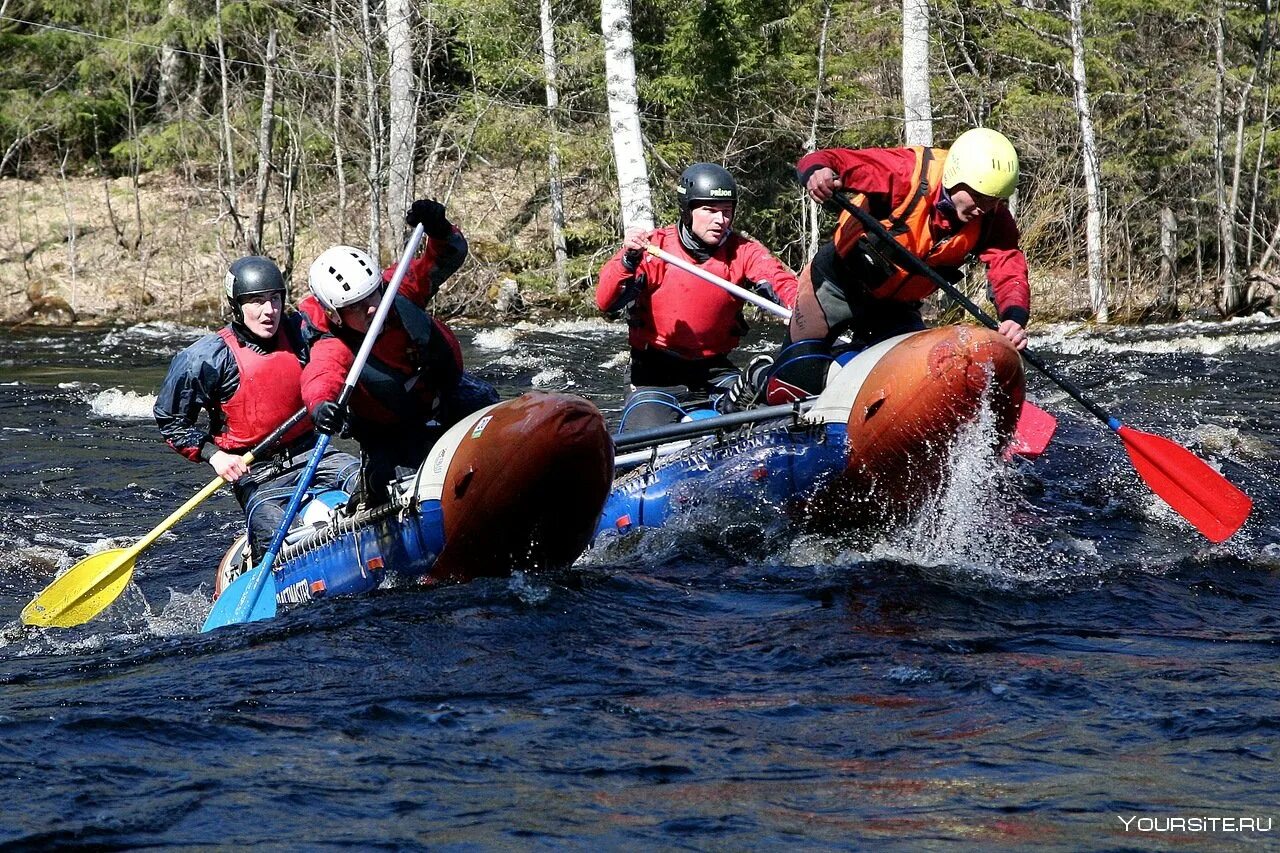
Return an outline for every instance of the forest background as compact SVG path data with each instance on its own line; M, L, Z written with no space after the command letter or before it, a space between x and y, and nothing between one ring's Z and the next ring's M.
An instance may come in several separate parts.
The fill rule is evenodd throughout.
M9 322L205 321L220 312L223 274L231 259L254 252L274 257L301 293L309 260L334 242L365 246L386 261L397 254L408 199L438 197L471 241L471 258L435 301L437 312L477 316L532 311L591 313L594 276L630 222L675 220L675 178L693 160L723 163L743 186L736 227L762 241L797 271L835 222L805 201L794 179L794 161L813 148L893 146L929 138L943 146L968 126L991 125L1011 137L1021 155L1022 179L1014 204L1032 270L1033 317L1115 321L1232 315L1275 308L1280 220L1280 145L1269 131L1276 114L1273 0L902 0L601 0L315 0L0 0L0 316ZM965 287L981 294L986 280L974 270Z

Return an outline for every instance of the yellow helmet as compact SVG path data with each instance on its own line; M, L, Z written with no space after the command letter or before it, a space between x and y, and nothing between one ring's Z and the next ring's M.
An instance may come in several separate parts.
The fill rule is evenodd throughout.
M1001 133L992 129L978 127L964 132L955 140L948 153L943 170L943 184L948 190L961 183L981 194L997 198L1009 198L1015 191L1019 175L1018 156L1011 142Z

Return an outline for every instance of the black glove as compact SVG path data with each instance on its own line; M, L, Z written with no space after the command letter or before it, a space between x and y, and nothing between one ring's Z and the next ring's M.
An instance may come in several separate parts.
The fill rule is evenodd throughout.
M634 273L643 259L644 255L644 251L639 249L627 249L623 255L622 262L625 269L629 272Z
M783 300L768 281L759 281L753 287L757 294L779 305L783 304Z
M349 413L345 406L340 406L334 401L324 401L317 405L312 413L312 419L318 431L327 435L341 434L349 424Z
M421 224L429 236L440 238L448 238L452 233L453 229L446 216L444 205L434 200L428 199L414 201L407 212L405 218L406 223L411 227Z

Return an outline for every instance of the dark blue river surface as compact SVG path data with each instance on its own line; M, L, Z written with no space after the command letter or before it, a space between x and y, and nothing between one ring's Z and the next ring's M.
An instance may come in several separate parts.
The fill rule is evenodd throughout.
M149 410L168 359L200 331L161 323L103 331L27 331L0 336L0 798L0 848L273 847L631 849L853 849L1225 850L1280 842L1280 537L1277 470L1280 323L1250 321L1107 330L1051 326L1035 340L1043 357L1134 426L1172 438L1211 462L1257 501L1251 521L1229 542L1213 546L1144 489L1117 438L1040 376L1029 379L1038 402L1061 418L1058 438L1039 461L953 470L951 486L915 522L871 535L823 536L793 528L769 507L686 517L672 527L595 546L570 570L426 590L396 590L293 609L275 620L200 635L215 563L242 523L233 498L220 492L144 553L123 599L99 619L72 631L23 629L18 611L59 572L91 552L136 541L212 477L160 443ZM622 325L591 322L461 329L470 364L510 396L529 386L585 393L616 419L624 374Z

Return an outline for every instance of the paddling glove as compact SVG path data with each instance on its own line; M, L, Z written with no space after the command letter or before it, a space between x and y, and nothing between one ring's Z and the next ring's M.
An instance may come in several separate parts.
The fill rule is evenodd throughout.
M770 282L763 280L758 282L753 286L757 294L779 305L785 305L781 297L775 290Z
M407 212L405 218L406 224L412 227L422 224L427 235L436 238L447 239L453 232L453 228L447 219L444 205L435 200L427 199L423 199L413 202Z
M316 406L312 414L312 418L317 430L326 435L340 435L349 424L349 417L347 409L332 401L323 401Z

